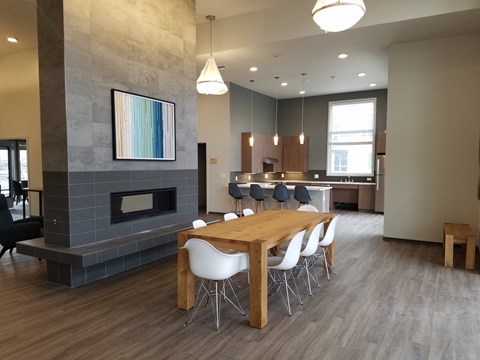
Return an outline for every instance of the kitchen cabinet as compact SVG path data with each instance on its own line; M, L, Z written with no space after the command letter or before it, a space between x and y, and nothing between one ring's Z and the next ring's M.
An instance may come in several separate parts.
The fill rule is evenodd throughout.
M308 136L305 136L305 140L303 146L299 142L299 136L282 136L283 144L283 171L308 172Z
M375 152L378 154L386 154L386 130L381 130L376 133L375 146Z
M375 185L366 185L355 183L350 183L346 182L339 184L331 183L333 184L327 183L326 185L332 187L332 209L335 203L348 204L358 204L358 210L369 211L374 211L375 207Z
M279 138L279 143L276 147L273 143L273 135L265 134L253 133L254 139L255 139L253 148L249 145L250 132L242 133L241 145L242 153L242 173L282 172L282 137ZM276 159L277 163L264 163L264 159Z
M359 185L358 194L358 209L361 210L373 211L375 208L375 186L369 185Z

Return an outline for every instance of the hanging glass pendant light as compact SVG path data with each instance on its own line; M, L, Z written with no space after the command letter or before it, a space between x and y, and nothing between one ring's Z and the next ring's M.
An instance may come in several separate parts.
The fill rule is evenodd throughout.
M274 145L277 146L278 144L279 139L277 130L278 112L278 95L276 95L276 105L275 122L275 134L273 138ZM276 76L275 79L278 80L279 78L280 77Z
M210 56L205 65L197 81L197 89L198 93L208 95L222 95L228 92L228 88L224 82L213 57L212 46L212 21L215 20L215 16L209 14L206 18L210 23Z
M312 11L313 20L324 30L328 32L336 32L343 31L350 28L358 22L362 18L366 11L366 8L363 0L317 0L317 1Z
M254 144L253 127L253 84L254 80L250 80L251 84L252 84L251 89L250 99L251 105L251 128L249 142L249 143L252 148Z
M303 131L304 117L304 101L305 87L305 83L304 76L307 74L303 73L302 74L302 90L301 92L302 96L301 123L301 133L299 136L299 140L301 145L303 145L305 140L304 129Z

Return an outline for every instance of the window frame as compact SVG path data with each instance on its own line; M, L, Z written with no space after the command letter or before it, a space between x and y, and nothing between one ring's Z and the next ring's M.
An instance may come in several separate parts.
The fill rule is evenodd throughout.
M326 175L329 176L374 176L374 170L375 147L376 129L376 120L377 100L376 96L371 98L363 98L347 100L331 101L328 104L328 115L327 138L327 164ZM335 142L331 141L333 133L342 133L340 132L331 132L333 118L331 109L335 106L351 104L360 104L362 103L373 103L373 113L372 136L372 141L363 141L347 142L349 141ZM371 145L372 150L371 163L371 171L367 173L359 173L349 172L345 173L332 171L331 167L332 145ZM365 132L356 130L354 131L342 131L345 133L353 133L355 132L360 133Z

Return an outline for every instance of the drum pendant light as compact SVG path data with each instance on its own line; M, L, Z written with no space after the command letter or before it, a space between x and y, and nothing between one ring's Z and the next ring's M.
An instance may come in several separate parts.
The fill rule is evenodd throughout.
M215 16L209 14L206 18L209 20L210 34L210 56L205 65L197 81L197 89L198 93L208 95L222 95L228 92L228 88L224 82L213 57L212 46L212 21L215 20Z

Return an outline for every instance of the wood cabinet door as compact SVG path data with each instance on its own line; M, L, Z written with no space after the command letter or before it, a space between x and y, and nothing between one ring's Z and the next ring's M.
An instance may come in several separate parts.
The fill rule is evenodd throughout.
M359 185L358 204L358 209L361 210L372 210L372 212L375 208L375 186L373 185Z

